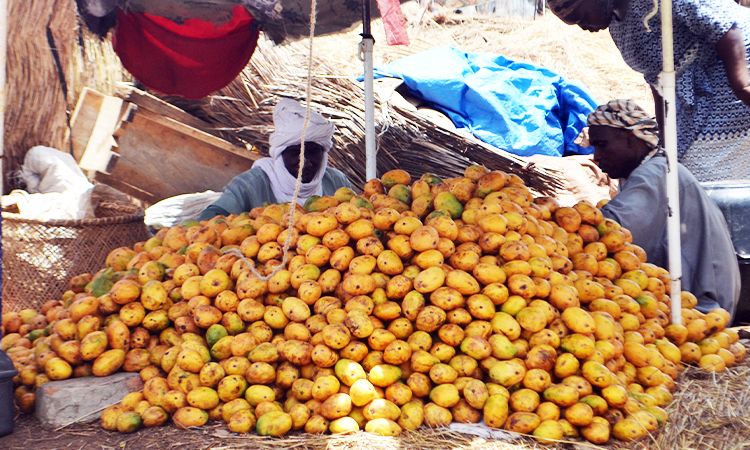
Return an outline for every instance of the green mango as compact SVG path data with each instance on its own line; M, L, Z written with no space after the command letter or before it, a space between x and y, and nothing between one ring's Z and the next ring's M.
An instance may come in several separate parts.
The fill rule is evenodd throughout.
M425 219L424 223L426 223L435 218L440 217L451 217L451 213L449 211L440 209L436 209L436 210L429 214Z
M339 205L339 201L333 197L325 196L312 196L308 198L303 207L307 212L317 212L324 211L330 207Z
M425 193L413 200L411 207L412 211L420 216L424 216L433 209L434 205L434 201L435 195L431 193Z
M448 211L450 214L452 219L461 219L463 212L463 206L457 198L451 192L441 192L436 195L433 201L434 207L437 211L439 209Z
M348 202L357 194L351 189L346 187L342 187L337 190L334 194L334 198L336 198L340 203Z
M352 197L349 202L353 204L359 208L363 207L371 210L375 210L373 205L369 200L362 196L358 195L353 197Z
M209 347L213 347L222 337L228 336L228 332L224 326L220 324L212 324L206 332L206 340L209 346Z
M198 226L201 224L196 220L186 220L182 222L178 225L184 228L189 228L193 226Z
M435 186L443 182L443 180L439 177L434 174L430 173L424 173L419 179L425 182L431 187Z
M97 298L101 296L110 292L113 285L114 285L113 276L115 272L112 268L107 268L102 274L93 279L90 284L91 288L90 292Z
M388 195L393 198L397 199L407 205L411 205L412 200L411 191L409 187L405 185L397 184L390 188Z

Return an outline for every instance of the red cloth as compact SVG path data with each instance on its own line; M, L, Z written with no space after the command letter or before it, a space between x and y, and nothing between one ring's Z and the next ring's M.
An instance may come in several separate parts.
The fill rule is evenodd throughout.
M400 0L377 0L377 4L381 15L385 31L387 44L390 45L409 45L410 43L403 15L400 6Z
M232 19L219 27L200 19L189 19L180 25L166 18L142 13L129 13L118 9L117 24L113 40L114 48L124 66L139 82L150 89L169 95L176 95L189 99L198 99L226 86L239 74L249 61L256 47L259 30L252 26L254 19L243 6L234 6Z

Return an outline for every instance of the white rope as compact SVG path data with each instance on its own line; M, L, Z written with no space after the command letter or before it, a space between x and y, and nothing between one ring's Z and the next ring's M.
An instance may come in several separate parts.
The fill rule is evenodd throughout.
M311 84L313 75L312 71L313 59L313 44L316 20L317 0L311 0L309 49L308 74L306 89L306 114L302 132L300 147L300 153L297 177L295 188L292 199L289 205L289 225L287 231L287 236L284 243L282 261L269 275L265 276L261 275L256 269L254 264L248 261L239 249L231 249L224 254L237 254L241 259L249 268L252 273L262 281L267 281L285 267L288 261L288 252L291 245L291 240L293 233L295 215L298 196L301 187L303 170L305 162L305 139L306 133L309 123L311 107Z

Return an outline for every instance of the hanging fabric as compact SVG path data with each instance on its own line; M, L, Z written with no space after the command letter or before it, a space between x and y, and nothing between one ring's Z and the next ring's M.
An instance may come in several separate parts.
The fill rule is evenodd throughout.
M386 41L388 45L409 45L410 43L403 14L401 9L399 0L377 0L377 4L382 18L386 36Z
M259 29L252 15L243 6L233 6L232 18L223 25L218 26L197 18L188 19L179 24L169 19L144 13L117 10L117 25L113 39L114 48L124 67L137 80L148 88L169 95L175 95L190 99L198 99L224 87L237 77L250 59L255 49L259 35Z

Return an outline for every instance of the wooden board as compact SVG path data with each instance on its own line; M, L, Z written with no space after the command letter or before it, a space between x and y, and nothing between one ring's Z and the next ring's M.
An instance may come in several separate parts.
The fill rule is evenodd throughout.
M94 138L102 143L106 138L101 133L112 135L126 105L114 97L109 97L101 93L86 87L81 94L71 117L71 129L68 138L72 147L73 157L80 163L93 134L99 136ZM68 148L68 142L62 148ZM108 140L109 145L114 141Z
M200 119L171 104L164 101L153 95L129 85L121 83L117 85L116 95L124 100L135 104L150 111L175 120L192 127L203 130L211 129L211 125Z
M131 196L151 204L172 196L208 190L220 191L235 176L249 169L260 156L201 130L210 127L205 122L145 92L132 88L122 89L118 92L119 98L106 95L85 87L71 117L71 144L74 156L91 180L109 185Z
M101 170L106 170L113 155L111 150L116 144L113 135L114 131L121 119L122 110L125 106L120 98L105 96L102 103L88 142L79 162L80 167L89 174Z
M221 139L141 107L133 114L130 122L122 121L115 133L117 137L116 161L112 160L107 169L96 172L95 181L106 183L127 194L152 204L163 199L177 195L208 190L220 191L235 176L249 169L260 156L241 148L236 147Z

